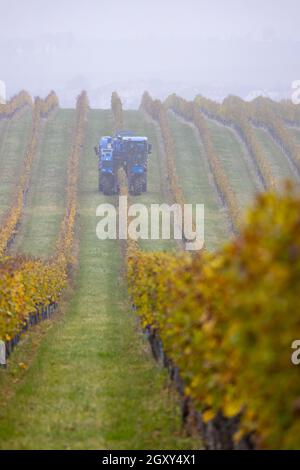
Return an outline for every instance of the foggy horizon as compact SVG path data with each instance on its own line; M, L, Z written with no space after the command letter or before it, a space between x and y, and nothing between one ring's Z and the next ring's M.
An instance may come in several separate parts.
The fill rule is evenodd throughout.
M266 94L274 99L289 98L291 90L291 83L299 78L296 59L300 50L300 43L298 39L298 15L300 11L299 3L294 0L259 1L253 0L246 5L236 0L221 1L213 0L209 2L192 0L183 1L146 2L113 0L109 2L89 0L83 4L76 0L55 0L48 4L42 1L0 0L0 52L1 56L0 79L5 81L8 97L25 88L34 96L47 94L51 89L55 89L63 106L74 106L76 96L83 88L87 90L92 106L109 106L111 90L117 89L124 100L125 107L136 107L144 89L148 89L155 97L162 98L174 91L189 99L199 92L219 101L229 94L235 94L246 99L257 94Z

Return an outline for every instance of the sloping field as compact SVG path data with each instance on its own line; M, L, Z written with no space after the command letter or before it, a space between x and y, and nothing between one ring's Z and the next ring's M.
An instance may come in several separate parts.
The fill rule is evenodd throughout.
M298 145L300 146L300 129L298 128L289 128L290 131L294 137Z
M222 248L222 244L231 236L229 219L236 206L230 203L235 197L242 212L253 200L259 186L253 163L233 130L199 115L187 102L178 102L186 112L174 114L157 101L143 111L123 111L120 98L115 94L112 110L89 109L85 92L79 96L75 110L52 107L49 115L34 129L37 135L25 185L21 187L21 209L18 214L17 235L11 238L8 254L42 257L43 261L25 257L0 258L0 346L7 348L15 338L20 341L9 357L7 369L0 368L0 449L194 449L203 446L194 424L206 425L204 439L212 432L214 447L236 448L235 444L247 447L254 432L263 439L263 447L297 447L298 441L293 432L294 414L287 410L284 398L288 395L288 404L296 402L299 393L295 368L290 370L283 361L282 347L288 350L298 328L297 318L287 314L299 310L298 279L299 197L291 192L260 195L251 223L245 227L236 226L237 235ZM112 204L118 210L118 195L106 196L98 191L98 160L93 150L101 136L109 134L122 123L124 128L148 137L153 149L148 165L148 189L141 196L129 196L129 203L144 203L149 210L152 203L205 203L205 251L182 256L183 243L166 240L143 240L138 243L115 240L99 241L96 235L97 219L96 210L99 204ZM0 181L3 207L11 203L30 131L31 113L24 111L10 121L0 121ZM285 156L264 131L256 129L257 138L268 156L275 177L293 176ZM21 334L37 321L31 321L58 304L56 315ZM142 327L159 351L160 360L168 369L157 366ZM300 146L300 129L290 129L291 134ZM294 276L286 299L286 281L291 271ZM168 371L176 383L180 396L171 384ZM120 177L121 189L127 191L126 182ZM237 430L240 413L243 427ZM248 357L249 344L255 346ZM284 342L278 341L282 330Z
M229 225L225 211L221 204L213 182L213 178L210 172L208 163L203 146L199 138L196 130L190 125L179 118L173 113L169 112L169 121L173 136L176 148L176 168L178 177L187 203L198 204L204 203L205 209L205 246L210 250L218 247L222 241L226 240L229 234Z
M44 122L39 142L37 155L33 165L30 188L28 194L21 227L16 238L12 251L13 253L20 252L29 255L48 257L53 251L64 209L68 158L70 153L74 124L75 110L58 109Z
M104 243L97 240L95 230L97 221L95 213L97 205L106 202L115 203L117 198L100 195L97 188L97 161L93 149L100 135L108 134L112 128L110 112L90 110L85 143L81 165L78 231L80 239L79 273L75 277L72 298L63 316L59 315L52 325L42 343L37 342L34 358L30 359L30 370L10 389L9 400L5 387L11 377L0 373L1 402L6 404L0 411L0 447L8 449L100 449L146 449L151 448L170 449L191 449L200 441L187 438L182 430L179 404L168 384L166 373L155 364L145 338L141 333L130 310L123 273L123 261L119 241L111 240ZM42 161L55 174L54 167L48 163L57 145L46 136L61 136L60 142L67 140L73 121L73 113L61 109L48 126L56 126L55 121L60 117L65 126L63 131L55 128L56 133L45 130ZM53 213L46 213L33 243L26 233L19 246L31 252L38 253L53 245L54 233L49 237L48 228L53 222ZM12 357L10 367L11 374L17 374L19 356L26 345L21 344ZM41 163L37 164L35 185L39 187L39 177L44 178ZM55 164L62 168L68 153L60 152ZM33 209L39 204L29 206L27 214L28 224L36 215ZM54 192L48 190L45 204L54 203ZM56 190L63 194L63 183ZM56 202L62 209L63 199ZM39 192L32 200L38 201ZM47 246L43 239L44 235L48 239ZM42 219L36 217L35 224Z
M259 184L253 167L250 160L246 154L246 150L235 134L234 131L222 125L211 120L207 119L213 143L218 154L224 170L231 184L231 186L237 197L240 208L243 210L250 204L259 188Z
M300 128L293 128L291 127L288 129L292 136L298 148L299 154L300 152Z
M0 221L3 214L10 206L14 192L14 187L20 174L30 131L32 118L32 113L30 109L27 108L16 114L9 120L0 120Z
M274 177L279 185L284 179L288 178L293 179L295 175L289 163L287 158L284 154L280 148L273 140L268 133L268 132L261 128L254 127L255 134L258 141L264 150L272 171Z

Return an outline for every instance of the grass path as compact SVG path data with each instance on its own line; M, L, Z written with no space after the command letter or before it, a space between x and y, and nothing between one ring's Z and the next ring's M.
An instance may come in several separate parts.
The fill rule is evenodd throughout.
M291 134L293 135L294 139L294 140L296 143L296 144L299 148L300 150L300 128L296 128L290 127L288 129Z
M88 132L81 167L79 227L80 241L79 272L75 275L74 293L65 313L52 323L28 369L19 381L14 380L4 398L3 394L7 385L7 371L0 371L0 396L2 403L0 410L0 448L4 449L149 449L183 449L194 448L196 442L182 433L178 403L168 385L165 371L158 368L151 356L147 342L139 330L127 301L126 285L121 271L122 261L119 243L113 240L104 242L96 239L95 230L97 222L95 212L97 205L102 202L115 202L113 197L106 197L97 193L97 163L92 149L100 135L107 134L111 130L110 112L91 110L89 114ZM16 349L16 358L21 357L23 344Z
M268 133L268 132L263 129L254 127L254 131L257 139L260 144L264 150L269 163L276 182L280 184L281 181L286 178L294 178L295 176L286 156L285 156L280 148L273 140Z
M298 153L299 155L300 153L300 129L298 126L297 128L289 127L288 130L292 136L297 147ZM296 170L292 171L292 173L294 178L298 176L295 175ZM299 177L298 180L299 182Z
M11 120L4 120L0 121L0 220L6 210L10 207L14 193L14 188L18 180L24 159L30 131L32 119L32 113L30 109L26 108L18 114L17 112Z
M205 209L205 244L208 249L212 250L216 248L224 241L228 238L228 223L225 211L218 200L218 196L213 183L213 179L210 173L209 166L202 144L196 133L197 131L190 125L170 112L168 115L169 121L175 144L176 150L176 168L178 176L185 198L186 202L194 204L199 203L204 203Z
M2 149L4 142L4 136L6 132L9 122L9 120L5 119L0 119L0 161L1 161L3 157L2 156Z
M56 109L43 124L37 155L33 165L30 187L28 194L21 226L12 248L12 253L21 252L30 255L47 257L53 252L65 206L65 192L67 172L67 165L71 147L73 127L75 123L75 111L66 109Z
M243 145L238 139L233 130L214 121L207 119L207 123L210 130L211 137L220 160L224 171L228 178L232 188L236 195L238 204L242 210L248 207L253 200L255 194L259 188L256 176L250 160L246 154L246 150Z

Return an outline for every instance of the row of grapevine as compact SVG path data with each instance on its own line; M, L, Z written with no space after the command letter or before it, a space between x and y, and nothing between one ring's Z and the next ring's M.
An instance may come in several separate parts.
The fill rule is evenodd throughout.
M118 172L118 179L120 191L120 195L123 196L129 197L128 184L127 176L126 173L123 168L120 168ZM126 260L127 261L129 255L137 255L140 251L139 245L137 241L130 238L126 238L126 244L124 252Z
M252 159L262 185L264 189L273 188L275 185L273 174L266 155L263 149L257 140L249 118L249 109L246 102L237 97L230 96L224 100L222 105L198 95L195 99L195 103L199 106L202 112L208 117L216 120L227 126L233 127L244 143Z
M55 94L51 92L44 101L36 97L33 110L33 119L30 137L20 178L14 191L15 193L12 204L4 216L0 229L0 258L2 257L10 241L14 235L21 218L26 194L29 186L31 170L34 159L36 154L39 136L41 128L41 119L49 114L58 104L58 100Z
M123 129L123 114L122 103L120 98L117 92L113 92L111 98L111 108L113 116L114 127L113 131L115 133Z
M121 122L123 126L123 109L122 102L119 96L116 92L112 92L111 107L113 118L113 126L115 130L121 129L120 124ZM120 196L124 196L129 197L128 182L126 172L121 166L118 171L118 180L119 186ZM128 238L126 241L126 246L125 253L126 257L129 252L136 253L139 251L139 247L137 241Z
M65 213L60 229L55 252L51 258L46 261L21 257L11 258L3 258L0 264L0 289L2 293L0 301L0 339L7 342L27 327L30 316L37 308L55 303L59 300L62 291L66 284L69 270L73 262L73 248L75 224L77 209L77 187L79 159L84 139L86 121L87 117L88 103L86 93L84 92L77 98L76 115L76 122L73 142L68 164L67 199ZM54 103L55 97L50 100Z
M21 109L26 106L32 106L32 100L29 94L25 91L21 91L21 92L11 98L6 104L1 104L0 102L0 119L6 119L10 118L17 112Z
M299 104L295 104L290 100L283 100L279 102L274 101L269 98L263 97L259 97L253 100L252 104L256 104L257 100L258 101L264 102L267 107L279 116L279 118L283 120L283 122L289 126L295 126L300 127L300 108Z
M195 102L189 102L182 98L181 98L174 94L168 97L165 103L166 107L170 108L176 113L188 121L192 122L196 127L199 133L204 146L213 176L219 193L228 210L230 217L233 229L237 230L240 223L240 213L235 194L225 173L222 167L220 160L212 142L206 121L201 113L199 108Z
M280 147L282 151L295 167L298 176L300 176L300 157L297 146L291 133L285 127L283 119L276 110L282 105L274 105L272 101L264 98L260 98L253 101L249 106L251 119L254 125L265 128L274 140ZM294 112L289 118L293 124L297 124L298 119Z
M145 92L142 98L141 105L141 109L148 113L153 119L159 123L161 133L163 140L164 147L166 158L168 177L171 192L175 202L180 205L184 205L184 196L178 180L178 176L176 172L175 159L175 146L169 124L166 109L160 100L153 100L149 94L150 93Z
M290 362L292 342L300 336L299 312L300 308L299 288L300 276L299 256L300 252L299 220L300 194L288 186L284 193L267 192L259 196L248 215L247 223L236 238L215 254L202 252L192 257L185 254L177 256L165 253L145 253L135 250L130 251L128 257L128 280L130 293L144 326L156 331L161 339L166 353L170 359L178 368L185 385L185 393L190 396L200 412L204 422L214 423L220 415L232 420L240 415L240 425L232 439L237 442L246 435L253 434L256 446L264 448L299 448L300 425L299 418L299 403L300 389L299 370Z

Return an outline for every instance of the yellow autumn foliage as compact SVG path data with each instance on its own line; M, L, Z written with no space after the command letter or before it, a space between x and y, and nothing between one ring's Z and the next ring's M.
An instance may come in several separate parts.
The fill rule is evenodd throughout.
M9 340L22 330L25 322L30 314L35 312L36 308L48 305L59 300L63 289L66 286L69 270L73 262L74 233L77 210L77 187L79 159L84 139L88 101L85 91L77 99L75 130L68 164L67 191L65 214L61 224L55 252L51 258L46 261L21 257L2 257L0 264L0 339ZM41 113L46 113L48 108L46 104L37 107L40 119ZM52 106L56 101L55 95L50 94Z
M123 129L123 114L122 103L120 98L117 92L113 92L111 98L111 108L113 117L114 127L114 133L116 133L121 130Z
M227 205L233 229L237 232L240 222L240 213L237 202L236 196L224 171L218 155L214 147L206 121L202 113L201 113L199 105L195 102L190 102L174 94L169 96L165 102L165 106L170 109L188 121L192 122L198 130L205 149L213 176L220 195Z
M257 140L254 129L251 124L251 105L239 98L234 96L230 96L225 99L222 104L217 103L201 96L197 96L194 101L199 108L205 115L218 121L235 129L246 146L253 161L256 167L256 170L263 185L264 189L270 189L275 187L275 182L271 167L270 165L264 149Z
M32 107L32 100L30 96L27 92L23 90L19 93L11 98L8 102L4 104L0 103L0 119L8 119L12 117L18 111L26 106L28 106Z
M30 138L26 151L25 159L19 180L15 189L12 203L10 208L8 209L1 222L0 231L0 260L3 255L9 242L13 237L22 214L23 210L25 197L29 186L32 165L36 154L37 147L40 130L42 116L46 116L50 111L58 105L58 100L54 92L51 92L44 101L39 98L35 99L33 111L33 119ZM26 103L29 99L26 92L21 103ZM21 106L19 100L17 100L17 106Z
M291 343L300 336L300 193L288 183L285 190L279 194L273 191L259 195L239 235L216 253L200 252L192 257L184 253L177 256L165 253L152 253L131 249L128 255L128 281L130 293L144 327L149 326L157 331L163 343L165 352L178 368L186 387L196 406L208 420L220 411L226 416L230 417L242 411L240 432L236 434L236 439L248 432L254 432L260 446L266 448L295 449L300 447L300 426L298 406L300 394L300 383L299 368L291 364Z

